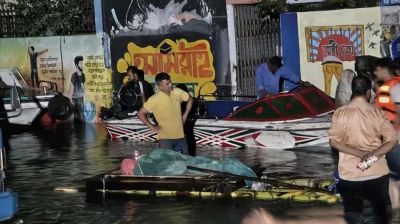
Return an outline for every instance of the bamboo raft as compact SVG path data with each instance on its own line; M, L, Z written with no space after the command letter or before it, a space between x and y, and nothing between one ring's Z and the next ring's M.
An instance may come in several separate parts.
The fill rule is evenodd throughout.
M127 176L107 174L102 174L93 177L86 180L86 195L88 199L124 198L129 197L155 197L159 198L170 197L175 197L201 199L249 199L266 201L279 200L287 200L306 203L315 202L319 202L332 204L339 202L339 197L328 191L328 187L335 183L331 180L299 179L278 181L273 179L264 179L250 178L252 182L256 180L267 183L269 187L266 191L254 191L243 186L245 186L243 177L235 175L221 175L211 174L207 176Z

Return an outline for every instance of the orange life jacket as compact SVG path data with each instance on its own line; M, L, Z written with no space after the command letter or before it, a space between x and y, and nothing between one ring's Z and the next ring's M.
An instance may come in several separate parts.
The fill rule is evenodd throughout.
M375 102L377 106L383 110L386 116L391 122L395 122L396 121L398 116L397 113L397 108L390 94L391 88L396 85L400 83L400 77L394 77L394 78L386 82L381 86L379 88L376 97Z

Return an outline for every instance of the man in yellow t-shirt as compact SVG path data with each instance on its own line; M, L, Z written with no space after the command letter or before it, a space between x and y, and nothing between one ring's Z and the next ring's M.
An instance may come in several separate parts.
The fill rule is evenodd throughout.
M193 105L193 99L189 94L178 88L173 88L170 76L166 73L160 73L155 76L155 81L158 86L159 90L158 92L148 99L139 112L138 116L143 123L158 134L160 148L175 150L184 154L188 154L188 149L184 134L183 125ZM150 112L153 113L159 125L155 125L150 122L147 116ZM181 103L187 100L187 105L183 114L181 112Z

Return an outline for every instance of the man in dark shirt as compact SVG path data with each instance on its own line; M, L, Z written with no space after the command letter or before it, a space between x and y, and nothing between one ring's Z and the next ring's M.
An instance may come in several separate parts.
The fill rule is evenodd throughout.
M198 106L198 101L193 100L193 104L192 108L190 111L186 121L184 124L184 130L185 138L187 142L189 155L194 156L196 156L196 142L194 130L195 124L197 119L195 115L195 111ZM187 93L189 93L189 91L186 85L184 84L177 84L176 87L179 88ZM187 102L182 102L181 105L181 109L182 113L184 112L187 105Z
M37 64L37 57L42 54L49 51L48 50L48 49L38 52L35 52L35 50L33 46L30 46L28 50L30 58L31 74L31 83L32 87L39 87L38 73Z
M76 122L83 122L85 121L84 112L84 104L85 82L85 75L83 72L83 58L82 56L78 56L74 58L74 63L76 67L76 72L73 73L71 77L70 92L71 94L72 92L72 99L74 106L74 118Z
M143 104L146 100L145 96L143 83L139 80L139 78L137 74L138 69L134 66L130 66L129 68L128 66L127 72L128 82L122 85L119 94L121 101L121 107L122 111L131 113L134 111L138 111L143 105Z
M145 75L143 70L138 69L136 72L137 76L138 74L139 81L141 81L143 85L143 90L145 97L146 100L151 97L154 93L153 86L148 82L144 79L144 77Z

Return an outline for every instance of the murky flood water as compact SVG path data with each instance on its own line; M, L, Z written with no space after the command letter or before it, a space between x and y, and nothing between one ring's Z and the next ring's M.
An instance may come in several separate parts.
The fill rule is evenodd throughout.
M14 136L10 141L11 148L8 152L7 186L18 192L20 201L20 210L17 216L7 223L15 223L22 220L26 223L196 223L212 223L225 224L238 223L254 208L266 208L274 214L280 217L288 217L298 219L314 215L310 213L300 212L304 209L320 207L341 210L339 205L329 206L318 204L307 204L283 202L264 202L249 200L232 201L228 200L179 200L174 198L122 200L108 200L101 203L86 203L85 193L62 193L53 191L55 187L70 186L79 187L84 185L84 179L117 168L122 158L131 156L134 148L145 154L153 146L123 140L113 141L109 139L105 127L98 125L90 125L78 126L71 124L59 124L53 127L33 131ZM288 150L277 151L252 149L241 150L198 149L198 154L219 158L225 156L236 157L250 166L260 164L267 169L265 173L270 176L277 176L290 178L295 177L330 178L335 167L330 150L325 148L309 148L292 151ZM400 223L397 217L393 223Z

